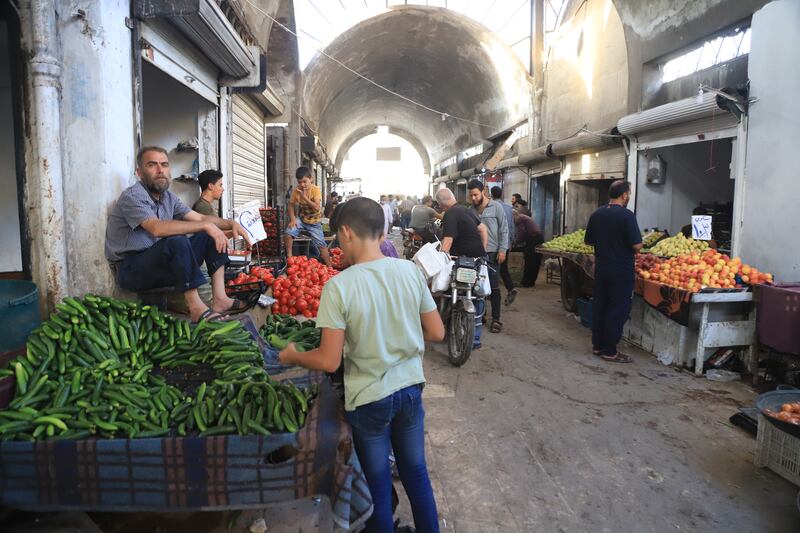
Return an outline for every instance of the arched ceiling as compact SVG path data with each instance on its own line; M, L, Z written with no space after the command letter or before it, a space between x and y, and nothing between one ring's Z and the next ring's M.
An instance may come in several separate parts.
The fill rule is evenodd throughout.
M303 107L306 118L319 135L334 160L341 161L350 145L380 125L387 125L416 146L424 147L428 164L439 161L523 120L530 112L531 98L530 77L511 49L486 28L450 10L417 6L401 6L362 22L341 35L326 48L325 52L375 82L426 106L480 123L484 126L462 122L449 117L444 120L439 116L380 89L319 54L305 70Z

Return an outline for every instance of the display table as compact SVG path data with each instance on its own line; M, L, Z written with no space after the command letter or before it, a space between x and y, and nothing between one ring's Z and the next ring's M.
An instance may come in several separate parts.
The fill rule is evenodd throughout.
M720 347L746 347L742 357L752 373L757 362L755 346L756 316L752 293L743 291L705 292L696 293L637 278L630 320L626 324L623 335L626 340L656 355L663 363L687 366L693 361L695 373L702 376L705 361Z
M373 512L371 496L353 445L350 427L345 421L343 405L336 390L323 373L280 365L276 352L265 344L252 323L244 325L258 340L264 354L266 370L275 381L290 380L302 388L313 384L320 389L304 425L298 432L267 435L125 439L97 439L25 442L0 442L0 505L39 511L87 511L162 512L212 511L264 507L270 504L320 496L329 497L335 523L344 530L357 530Z

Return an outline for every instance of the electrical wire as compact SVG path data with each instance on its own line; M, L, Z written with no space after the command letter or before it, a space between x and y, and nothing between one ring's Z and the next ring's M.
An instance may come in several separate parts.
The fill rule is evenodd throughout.
M347 70L359 78L376 87L386 92L411 104L435 114L440 115L443 121L449 118L478 126L490 128L494 130L500 130L498 126L475 121L442 111L436 109L416 101L392 90L363 75L340 61L319 48L312 46L312 48L323 56ZM275 24L280 27L285 31L299 39L303 38L297 33L286 26L255 4L253 0L244 0L254 9L270 19Z

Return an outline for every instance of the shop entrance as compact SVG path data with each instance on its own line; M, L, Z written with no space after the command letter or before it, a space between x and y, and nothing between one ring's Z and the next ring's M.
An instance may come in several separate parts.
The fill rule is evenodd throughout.
M560 233L560 195L559 185L560 173L559 172L536 177L530 179L529 204L533 217L543 234L545 241L549 240Z
M730 253L732 242L732 227L735 187L735 181L730 173L733 150L733 138L724 138L716 140L662 147L639 152L636 209L637 218L642 228L655 228L666 230L673 236L690 224L692 215L712 215L712 236L722 253ZM655 174L652 169L657 168L657 161L662 162L663 178L654 180ZM648 178L648 167L652 170Z
M200 193L197 178L200 171L210 167L207 163L216 159L217 135L216 119L217 107L149 63L142 62L142 89L143 93L142 120L143 146L154 145L163 147L168 151L173 181L170 190L179 196L184 203L191 207L199 197Z
M24 226L21 216L23 192L19 154L21 147L18 133L21 122L20 109L19 78L16 74L17 67L15 58L19 57L18 50L19 40L16 18L7 3L0 8L0 189L3 193L0 197L0 211L3 215L3 222L0 227L0 277L11 278L25 278L23 254L24 256L22 233Z
M616 178L609 179L579 179L567 180L565 187L565 209L564 234L571 233L579 229L585 228L592 213L600 206L609 202L608 191L611 184Z

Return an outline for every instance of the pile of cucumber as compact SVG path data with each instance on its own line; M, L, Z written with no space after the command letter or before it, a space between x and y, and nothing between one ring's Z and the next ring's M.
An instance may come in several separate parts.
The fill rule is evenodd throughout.
M255 341L239 322L201 322L194 326L147 305L88 294L84 299L66 298L49 320L33 331L28 340L26 355L11 361L8 367L0 370L0 376L16 376L16 394L7 409L0 409L0 440L79 439L91 437L118 438L137 438L196 435L255 434L267 435L274 431L296 431L303 426L312 396L311 389L301 390L291 383L278 383L271 380L263 367L263 357ZM210 376L195 387L184 374L188 372ZM184 375L179 379L168 379L170 372Z
M321 339L321 330L317 328L314 320L298 321L294 316L283 314L270 314L267 318L265 325L260 330L262 336L272 347L281 350L293 341L298 351L306 351L320 347Z

